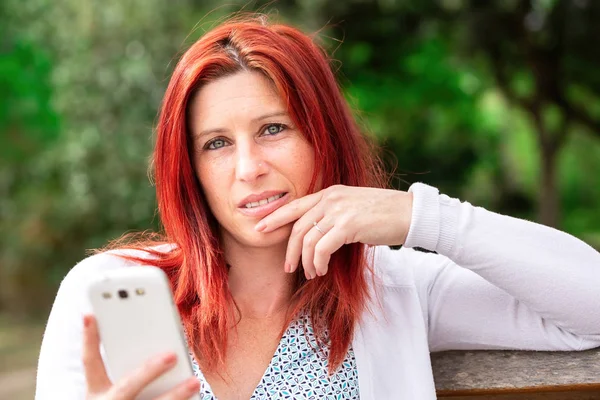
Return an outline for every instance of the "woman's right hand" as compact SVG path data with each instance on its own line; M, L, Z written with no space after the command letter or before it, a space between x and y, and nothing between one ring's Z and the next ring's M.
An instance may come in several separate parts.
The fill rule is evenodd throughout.
M92 315L85 315L83 322L83 362L87 384L87 400L134 400L146 386L176 365L176 356L173 352L151 358L137 369L113 384L108 377L100 352L100 340L96 320ZM199 392L200 384L196 378L190 378L154 400L186 400Z

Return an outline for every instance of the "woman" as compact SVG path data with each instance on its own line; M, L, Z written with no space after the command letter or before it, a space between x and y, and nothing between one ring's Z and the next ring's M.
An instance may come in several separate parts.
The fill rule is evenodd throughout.
M439 194L435 188L416 182L407 192L384 189L384 176L337 86L325 55L307 36L290 27L251 19L226 22L206 34L181 57L169 84L158 123L154 162L159 212L164 228L163 242L139 242L130 250L114 250L89 257L65 277L50 315L39 360L37 399L133 399L142 387L176 363L171 355L151 358L127 379L113 384L107 377L98 348L100 340L84 294L85 286L97 271L107 268L125 268L133 262L161 267L169 276L188 337L198 379L180 385L162 398L183 399L200 390L205 398L234 399L298 398L389 399L435 399L429 352L452 349L507 349L580 350L600 346L600 254L578 239L551 228L497 214ZM412 251L417 245L438 254ZM402 250L392 250L386 245L402 245Z

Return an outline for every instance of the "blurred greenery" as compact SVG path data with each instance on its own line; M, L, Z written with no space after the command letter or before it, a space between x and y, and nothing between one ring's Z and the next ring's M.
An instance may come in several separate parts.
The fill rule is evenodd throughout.
M266 11L307 31L319 31L321 43L331 52L339 80L362 125L382 143L387 164L397 172L393 185L404 190L415 180L437 185L442 191L496 211L557 226L600 248L600 76L598 47L600 3L583 0L493 1L435 0L285 0L266 2L233 1L223 6L216 0L197 2L190 0L3 0L0 11L0 313L45 317L62 276L91 249L99 246L127 231L158 228L155 197L147 173L154 124L161 98L177 58L189 44L225 16L241 9Z

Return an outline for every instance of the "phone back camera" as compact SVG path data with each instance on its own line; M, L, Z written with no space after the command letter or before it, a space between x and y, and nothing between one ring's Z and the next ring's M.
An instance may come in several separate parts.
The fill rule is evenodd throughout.
M119 290L118 292L118 296L122 299L124 299L128 298L128 292L125 290Z

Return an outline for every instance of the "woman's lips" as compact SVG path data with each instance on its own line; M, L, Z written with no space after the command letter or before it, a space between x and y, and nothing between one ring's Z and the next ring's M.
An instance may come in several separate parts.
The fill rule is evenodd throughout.
M237 208L241 213L247 216L257 218L262 218L271 213L288 202L289 197L289 193L285 193L285 195L278 199L263 205L258 206L253 208L247 208L244 206Z

